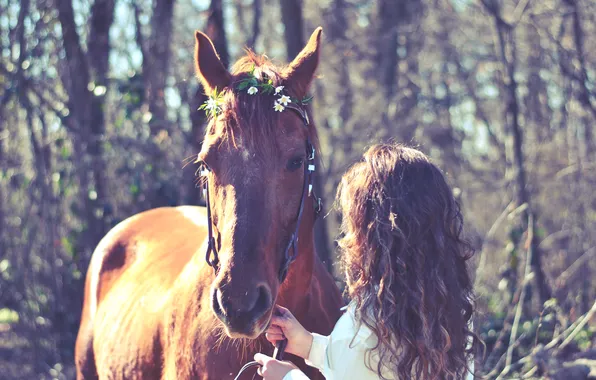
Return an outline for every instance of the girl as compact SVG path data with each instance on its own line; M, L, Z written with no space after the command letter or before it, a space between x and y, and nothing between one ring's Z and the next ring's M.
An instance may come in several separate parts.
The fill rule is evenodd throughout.
M351 167L343 177L337 193L337 200L343 215L342 229L343 237L338 243L343 255L342 263L346 275L347 291L352 301L329 337L307 332L287 309L278 307L265 336L273 343L285 338L288 342L286 351L306 359L308 365L318 368L327 379L460 379L470 375L472 355L469 343L477 338L468 327L474 308L472 300L472 283L465 263L474 253L462 236L462 214L441 171L421 151L395 144L382 144L371 147L365 154L363 160ZM262 365L259 372L267 380L308 379L305 375L291 363L278 361L262 354L256 354L254 359Z

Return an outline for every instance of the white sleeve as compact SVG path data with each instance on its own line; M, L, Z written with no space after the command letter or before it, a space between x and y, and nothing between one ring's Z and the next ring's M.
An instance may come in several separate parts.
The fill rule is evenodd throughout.
M299 369L293 369L285 375L282 379L283 380L311 380Z
M378 375L374 372L370 371L365 364L365 354L367 347L361 342L353 342L351 347L352 339L345 339L333 340L333 336L323 336L313 333L313 344L306 363L310 366L317 368L324 376L326 380L341 379L378 380Z
M306 364L310 366L319 369L322 373L324 368L326 360L326 355L330 338L330 336L325 336L315 333L311 333L313 339L311 347L308 358L305 360Z

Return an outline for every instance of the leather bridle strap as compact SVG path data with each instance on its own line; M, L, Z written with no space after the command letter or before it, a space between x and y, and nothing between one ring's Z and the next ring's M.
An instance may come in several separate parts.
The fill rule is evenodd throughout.
M208 244L206 254L206 262L214 269L218 267L219 262L217 249L213 232L213 227L211 211L210 202L209 192L207 180L205 180L203 186L203 191L206 202L208 225ZM203 168L200 174L206 179L206 174L211 170L203 163ZM213 260L211 258L213 252Z
M312 192L312 174L315 170L314 159L314 149L308 137L306 142L307 158L304 163L304 177L302 193L296 221L295 231L293 232L284 252L283 260L280 267L279 276L280 283L284 281L291 263L296 259L297 253L297 247L299 230L303 213L305 200ZM292 254L290 256L290 249L292 250Z

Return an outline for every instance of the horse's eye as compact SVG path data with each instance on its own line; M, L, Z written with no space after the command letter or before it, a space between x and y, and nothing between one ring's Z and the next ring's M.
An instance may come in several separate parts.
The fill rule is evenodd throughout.
M294 171L300 168L302 165L304 161L304 158L302 157L296 157L291 159L290 159L287 164L287 169L290 171Z

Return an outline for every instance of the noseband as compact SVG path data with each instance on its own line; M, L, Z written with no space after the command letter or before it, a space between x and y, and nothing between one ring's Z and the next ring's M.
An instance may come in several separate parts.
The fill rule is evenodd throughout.
M313 190L313 177L315 170L315 150L308 136L305 142L307 156L306 160L304 163L304 178L301 198L296 220L296 226L285 249L283 259L278 274L280 283L285 280L290 265L296 258L299 229L303 213L305 199L309 196L313 196L315 200L315 218L321 210L321 199L315 196ZM208 224L208 242L205 260L214 270L216 274L219 268L218 250L213 232L213 227L208 184L206 179L203 183L203 192L206 203ZM296 112L301 118L306 128L310 124L307 112L302 108L296 105L290 103L286 107ZM205 179L207 173L210 172L210 168L203 162L201 165L201 174Z

